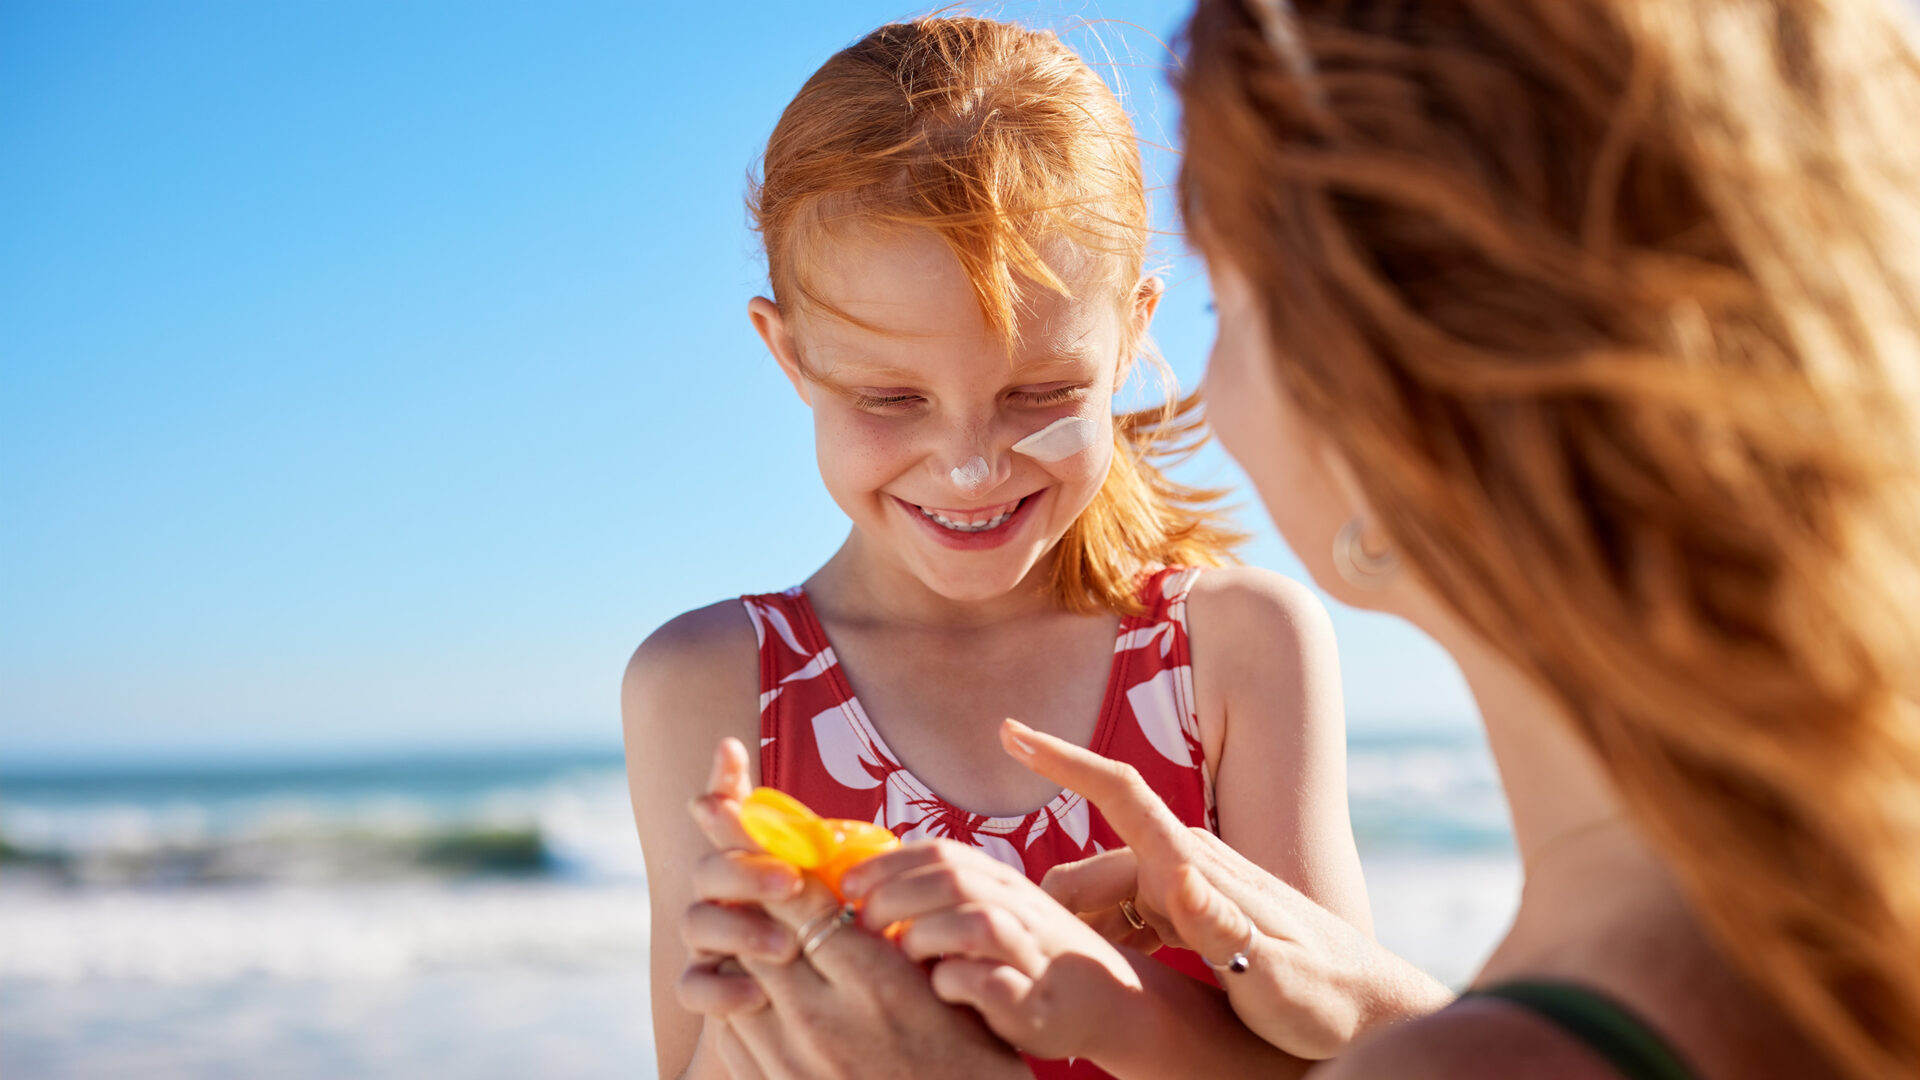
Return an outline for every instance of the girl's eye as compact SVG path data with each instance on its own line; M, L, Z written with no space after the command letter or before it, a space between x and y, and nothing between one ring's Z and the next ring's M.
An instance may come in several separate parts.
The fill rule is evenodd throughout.
M856 405L865 409L894 409L919 401L919 396L912 394L873 394L856 391L854 397Z
M1062 403L1079 398L1084 394L1086 387L1078 385L1068 385L1045 390L1029 391L1021 391L1026 402L1033 405L1043 406Z

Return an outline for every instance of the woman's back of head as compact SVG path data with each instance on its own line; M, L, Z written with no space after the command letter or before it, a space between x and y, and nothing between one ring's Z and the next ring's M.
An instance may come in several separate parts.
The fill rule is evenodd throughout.
M1202 0L1189 31L1184 202L1197 244L1257 283L1285 386L1354 469L1372 510L1416 572L1472 627L1563 700L1726 950L1854 1075L1915 1075L1920 1064L1920 754L1920 210L1920 64L1899 11L1871 0L1461 0L1457 2Z

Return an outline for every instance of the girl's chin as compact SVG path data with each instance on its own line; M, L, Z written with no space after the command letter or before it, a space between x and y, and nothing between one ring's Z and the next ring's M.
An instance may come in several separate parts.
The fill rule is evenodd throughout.
M946 600L957 603L981 603L996 600L1016 591L1032 574L1039 560L1031 559L1001 571L954 573L943 568L920 566L915 568L915 576L929 591Z

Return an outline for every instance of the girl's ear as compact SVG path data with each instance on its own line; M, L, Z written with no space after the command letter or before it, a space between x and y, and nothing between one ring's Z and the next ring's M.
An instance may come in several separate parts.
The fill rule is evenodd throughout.
M755 297L749 301L748 314L750 322L804 403L811 405L809 383L800 365L793 337L777 304L767 297Z
M1134 289L1131 330L1136 340L1143 339L1150 329L1150 325L1165 290L1164 280L1156 276L1149 276L1141 279Z

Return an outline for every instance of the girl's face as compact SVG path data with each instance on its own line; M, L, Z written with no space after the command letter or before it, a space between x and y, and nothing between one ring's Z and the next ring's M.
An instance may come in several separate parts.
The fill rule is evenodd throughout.
M1098 262L1063 243L1049 249L1049 264L1075 295L1071 299L1035 287L1019 308L1018 343L1011 348L987 325L967 276L945 243L931 232L916 231L840 244L815 266L814 288L843 312L867 326L810 310L783 312L763 297L749 305L753 324L814 414L818 463L829 493L851 520L866 549L906 570L938 595L960 601L989 599L1012 591L1049 553L1100 489L1114 453L1111 404L1133 316L1143 331L1158 290L1142 289L1138 304L1124 303L1100 279ZM1010 449L1016 442L1069 416L1091 421L1091 444L1058 460L1044 461Z

